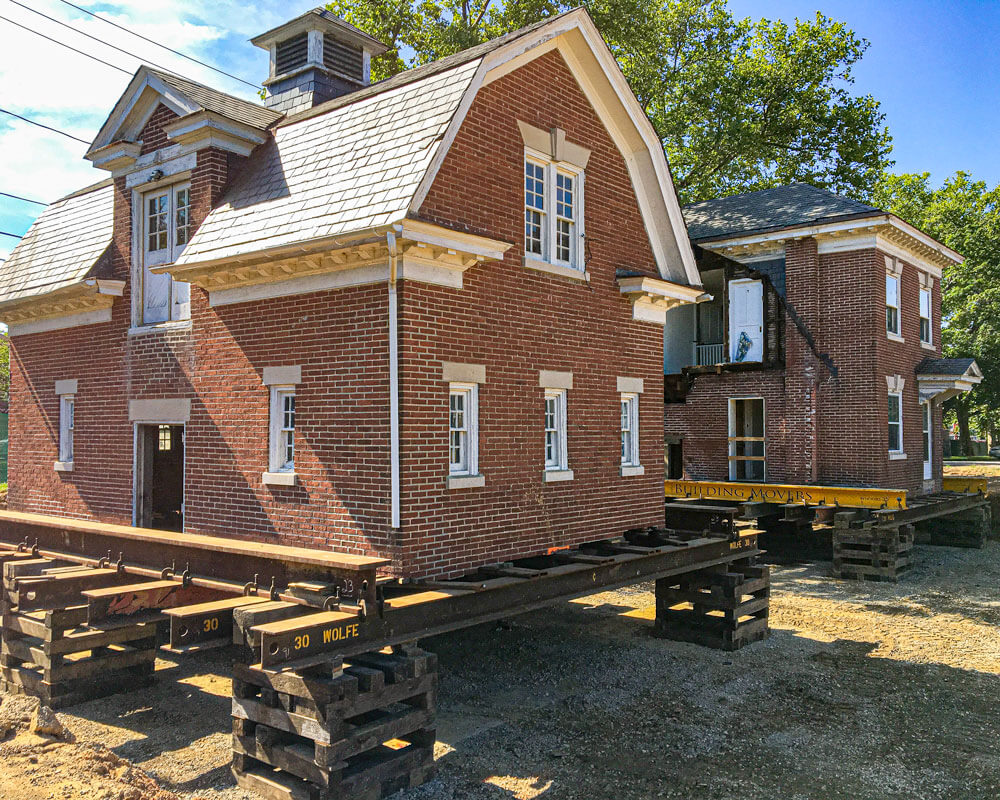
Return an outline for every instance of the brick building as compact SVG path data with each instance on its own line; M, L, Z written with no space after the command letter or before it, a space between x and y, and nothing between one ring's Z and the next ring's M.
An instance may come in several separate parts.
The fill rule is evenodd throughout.
M961 256L891 214L801 183L697 204L684 210L706 292L714 299L670 312L665 331L667 477L887 487L922 493L941 488L943 440L941 401L978 383L983 376L972 359L941 359L941 276L944 269L961 262Z
M10 508L18 510L387 556L400 576L443 575L663 522L663 329L669 308L703 299L700 279L660 143L589 17L579 9L370 86L368 64L383 46L325 11L315 10L253 40L271 53L267 100L262 107L146 66L138 71L86 155L111 178L50 205L0 270L0 316L9 324L12 347Z

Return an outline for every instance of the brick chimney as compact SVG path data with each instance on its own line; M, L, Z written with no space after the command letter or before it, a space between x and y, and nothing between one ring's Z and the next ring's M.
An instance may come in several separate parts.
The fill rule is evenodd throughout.
M266 91L265 106L288 115L305 110L326 101L350 93L370 83L370 58L386 51L385 45L325 9L318 8L252 39L250 43L270 52L270 75L264 83Z

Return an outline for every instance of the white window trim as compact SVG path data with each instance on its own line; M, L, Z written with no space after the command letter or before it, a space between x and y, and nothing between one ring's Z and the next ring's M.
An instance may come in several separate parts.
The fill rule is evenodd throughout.
M449 426L448 443L449 461L448 488L471 488L485 485L485 477L479 474L479 436L478 413L478 382L449 382ZM451 397L457 393L465 397L465 468L456 470L451 462L451 430L450 419Z
M637 474L633 470L641 466L641 460L639 450L639 394L632 392L621 392L620 397L621 403L628 403L629 427L628 434L631 459L621 461L622 476Z
M543 481L548 483L571 480L574 478L574 473L568 466L568 449L567 400L568 390L563 388L546 388L544 394L545 403L552 398L556 400L556 430L559 438L558 443L557 461L552 464L545 463L543 473ZM545 439L543 434L543 460L545 456ZM544 404L543 406L543 422L544 420Z
M899 449L895 450L890 447L888 452L890 460L902 460L906 458L903 436L903 413L902 392L900 387L900 391L888 391L888 397L896 397L899 401L899 419L897 424L899 431ZM888 419L888 403L887 406L887 438L888 436L889 425L893 424Z
M74 468L74 441L75 419L75 392L67 392L58 395L59 399L59 426L58 457L54 464L54 470L58 472L71 472ZM71 416L68 412L69 408L73 409ZM72 416L72 425L69 417Z
M132 266L131 273L133 290L131 294L132 320L129 335L165 329L183 329L191 327L190 308L190 287L187 300L184 304L186 315L174 318L175 300L175 284L179 283L170 275L170 283L167 320L148 323L144 322L145 302L146 207L146 196L158 192L169 191L171 199L169 213L168 238L172 251L175 228L175 212L173 201L177 191L186 188L189 192L190 203L191 180L190 172L186 171L169 177L161 182L132 187ZM165 263L171 263L172 259L168 259Z
M900 273L887 270L886 275L887 282L891 279L895 281L896 285L896 301L894 306L889 303L888 290L886 292L886 308L894 308L896 311L897 331L890 330L887 319L885 326L887 338L891 340L901 342L905 341L902 335L901 301L902 283Z
M544 168L544 199L542 241L542 254L528 253L526 238L521 239L524 250L524 267L577 280L590 281L590 275L586 272L585 255L585 172L583 168L564 161L555 160L548 154L530 147L524 147L524 161L530 161ZM571 260L565 261L555 258L555 247L557 222L556 207L556 175L561 172L574 178L574 234L571 246ZM524 168L522 163L522 185L524 179ZM528 205L522 202L526 210Z
M928 339L919 338L921 346L930 349L934 349L933 338L933 310L932 306L933 302L932 288L920 286L918 298L922 299L925 294L928 299L928 316L924 318L918 299L918 316L921 323L924 319L928 319Z
M291 486L297 484L297 474L295 469L294 456L290 466L286 466L282 453L283 407L283 398L289 395L296 396L296 384L275 384L270 386L269 417L269 448L268 471L262 474L262 482L269 485ZM297 435L293 446L298 447Z

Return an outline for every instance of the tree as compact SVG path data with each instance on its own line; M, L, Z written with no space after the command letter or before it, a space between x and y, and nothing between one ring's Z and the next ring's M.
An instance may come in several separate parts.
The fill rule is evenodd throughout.
M982 181L976 181L967 173L959 171L936 190L931 187L929 173L885 176L873 196L874 203L911 223L964 256L964 263L945 270L942 280L942 344L945 357L974 357L984 372L984 380L974 391L948 401L946 407L955 413L959 425L960 443L964 453L968 454L972 425L976 424L980 431L995 433L1000 427L1000 187L990 188Z
M891 140L877 101L869 95L851 95L852 69L869 46L844 24L817 13L814 20L796 20L793 26L780 21L734 19L724 0L583 0L660 136L671 165L677 190L685 203L802 180L859 198L868 198L882 172L890 166ZM573 7L577 4L539 0L442 0L335 0L326 7L386 43L391 50L373 62L373 78L382 79L413 65L437 59Z

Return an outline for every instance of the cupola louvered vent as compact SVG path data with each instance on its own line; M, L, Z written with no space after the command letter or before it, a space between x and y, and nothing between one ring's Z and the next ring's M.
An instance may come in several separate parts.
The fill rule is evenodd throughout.
M280 75L305 66L308 60L308 33L301 34L277 44L275 56L275 74Z
M329 36L324 36L323 43L323 49L324 67L360 82L363 80L363 51L359 48L355 48Z

